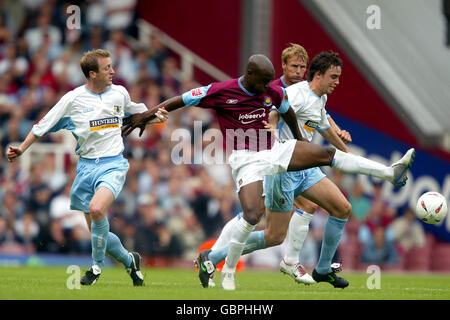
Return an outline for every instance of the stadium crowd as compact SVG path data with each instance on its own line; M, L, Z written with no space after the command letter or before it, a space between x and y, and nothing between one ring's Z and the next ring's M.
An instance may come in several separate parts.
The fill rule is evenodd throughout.
M144 102L149 109L164 100L193 88L193 79L182 80L177 77L177 60L156 36L151 37L148 46L136 45L135 0L108 1L94 0L79 3L83 17L80 29L69 30L66 26L68 2L30 0L10 1L0 3L0 253L91 253L90 236L82 213L70 210L69 194L73 179L76 161L67 154L63 172L55 169L55 156L51 154L37 154L28 173L18 162L8 163L5 157L8 144L23 141L31 128L66 92L82 84L84 79L78 63L84 51L103 48L112 52L116 74L114 83L126 86L134 102ZM211 111L195 108L188 112L180 113L174 112L167 123L148 127L142 138L132 135L125 140L125 156L129 159L130 165L125 186L109 214L111 230L118 235L127 249L139 252L146 257L158 256L191 259L205 240L217 237L225 222L241 211L228 165L174 164L171 155L174 143L170 133L179 128L184 128L194 137L194 121L201 121L203 131L218 126ZM357 259L360 263L397 264L402 254L413 247L425 245L425 232L411 213L401 215L381 197L381 185L376 185L374 195L367 196L356 179L350 179L351 183L344 184L345 177L333 171L332 178L344 191L353 206L353 214L338 254L346 260ZM306 254L317 258L326 213L318 211L313 219L309 239L316 245L306 248ZM65 142L60 133L48 135L39 142L60 144ZM350 242L358 246L359 256L350 256ZM195 147L192 139L190 149Z

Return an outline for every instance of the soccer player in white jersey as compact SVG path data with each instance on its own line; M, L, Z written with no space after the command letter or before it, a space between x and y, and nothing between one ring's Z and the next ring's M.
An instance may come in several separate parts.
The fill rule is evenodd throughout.
M348 217L351 212L351 205L336 185L323 174L318 167L299 171L294 171L265 177L265 205L268 213L266 230L253 232L249 236L242 254L280 244L284 239L289 226L291 240L303 243L308 230L298 230L309 226L310 217L300 217L301 223L295 222L296 216L291 217L294 198L301 194L310 200L319 205L330 213L324 232L324 239L318 264L311 277L304 272L295 274L287 263L298 269L299 265L298 257L301 247L294 244L293 248L289 248L286 256L290 258L286 264L285 258L280 265L280 269L290 274L299 282L310 284L315 282L326 281L336 287L344 288L348 285L348 281L335 275L337 270L331 267L331 260L334 255ZM323 52L313 59L308 75L308 80L287 87L286 92L291 106L295 111L299 127L304 139L311 141L314 131L318 131L331 143L337 148L337 154L350 152L342 138L337 134L338 130L330 126L325 107L328 94L332 93L338 84L342 69L342 63L337 54L332 52ZM208 260L215 266L226 257L228 250L228 245L221 248L202 252L199 257L198 265L205 264ZM292 139L292 133L281 121L278 127L282 139ZM234 276L222 276L222 287L234 289ZM407 153L398 163L410 163L414 157L414 149L410 149ZM376 171L383 170L383 164L365 163L373 169L373 175ZM385 179L397 186L402 186L405 181ZM234 228L226 225L222 234L230 232ZM270 113L274 122L278 122L278 117L273 117L275 110ZM236 223L242 218L238 216L230 224ZM227 269L224 273L231 273ZM360 159L362 164L365 160Z
M123 187L129 166L128 161L122 155L124 147L121 132L123 118L132 114L147 111L146 105L132 102L126 88L111 83L115 72L112 65L110 52L100 49L85 53L80 62L81 68L87 80L85 84L65 94L53 108L35 125L19 147L10 147L7 153L8 160L13 161L23 154L34 142L48 133L58 131L62 129L70 130L77 140L76 153L79 157L76 172L76 176L71 191L71 209L83 211L91 231L91 240L93 264L80 281L82 285L92 285L99 279L103 265L106 252L119 261L123 263L131 277L135 286L144 286L144 279L140 269L140 255L136 252L128 252L122 245L118 237L109 231L109 224L106 212ZM153 122L166 121L168 113L162 108Z

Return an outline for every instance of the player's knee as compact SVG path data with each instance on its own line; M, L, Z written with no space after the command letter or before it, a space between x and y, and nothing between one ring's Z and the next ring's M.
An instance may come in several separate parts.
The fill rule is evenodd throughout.
M259 223L261 215L260 214L260 210L258 209L253 210L252 208L252 210L248 210L243 212L244 218L248 223L252 225L256 225Z
M322 150L322 155L321 153L323 163L329 164L333 161L336 150L334 147L327 146L329 147L323 147Z
M91 203L89 206L90 213L92 220L97 221L101 220L104 216L103 208L99 205L95 203Z
M352 209L352 208L351 204L347 201L346 201L340 206L338 215L337 217L341 219L348 219L351 213Z

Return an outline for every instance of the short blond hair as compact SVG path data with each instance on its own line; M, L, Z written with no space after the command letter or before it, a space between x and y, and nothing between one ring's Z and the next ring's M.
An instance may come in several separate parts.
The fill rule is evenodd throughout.
M80 66L84 75L88 80L90 77L89 72L92 71L97 72L99 71L98 58L107 58L111 56L111 54L109 51L101 49L97 49L95 50L89 51L84 54L80 61Z
M292 57L298 57L304 60L307 65L309 61L309 57L307 52L304 47L298 44L292 43L290 43L290 47L285 48L282 53L281 60L282 58L282 63L287 64L288 60Z

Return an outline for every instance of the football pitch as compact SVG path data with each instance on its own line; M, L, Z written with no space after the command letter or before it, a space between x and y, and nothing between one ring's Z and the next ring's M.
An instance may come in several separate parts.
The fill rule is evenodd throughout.
M7 300L118 300L386 300L450 300L450 274L425 274L393 273L381 272L379 280L379 288L368 289L368 280L371 275L363 272L357 273L341 273L345 278L349 280L350 286L344 289L336 289L327 283L320 283L309 286L295 283L293 279L276 271L246 270L237 274L236 291L231 292L220 289L220 280L216 279L216 287L205 288L201 287L195 270L191 269L156 268L142 268L146 283L145 287L133 287L131 280L124 269L117 267L105 268L98 282L90 287L76 287L77 277L84 274L85 268L81 268L79 274L64 267L0 267L0 300Z

